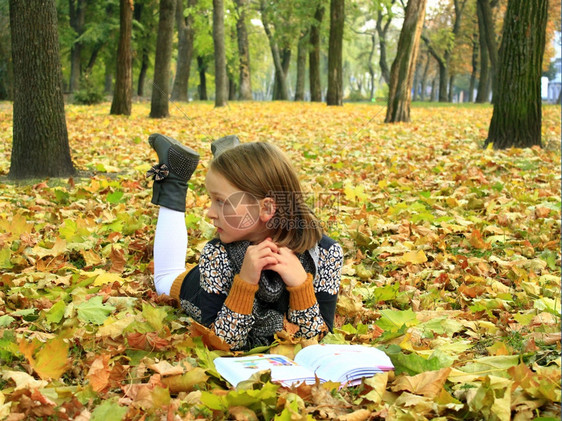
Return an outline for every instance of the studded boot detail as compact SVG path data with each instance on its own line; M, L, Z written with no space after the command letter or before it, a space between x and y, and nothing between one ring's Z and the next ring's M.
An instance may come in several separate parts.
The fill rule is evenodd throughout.
M183 145L175 139L157 133L149 136L149 144L156 152L160 163L154 166L148 171L147 176L153 178L153 196L151 202L154 204L166 207L181 212L185 212L185 206L188 183L199 162L199 154L194 150Z

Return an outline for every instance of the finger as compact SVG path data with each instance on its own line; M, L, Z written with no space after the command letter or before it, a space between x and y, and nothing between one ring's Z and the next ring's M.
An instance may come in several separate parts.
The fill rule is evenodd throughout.
M261 242L260 245L268 248L275 252L278 252L279 248L270 238L267 238L267 239Z

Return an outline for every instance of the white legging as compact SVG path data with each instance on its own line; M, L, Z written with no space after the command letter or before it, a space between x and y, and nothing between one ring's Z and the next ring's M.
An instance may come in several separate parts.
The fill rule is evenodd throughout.
M173 210L160 206L154 241L154 283L157 294L169 294L172 285L174 281L181 273L185 271L185 260L188 242L188 237L185 222L185 213Z

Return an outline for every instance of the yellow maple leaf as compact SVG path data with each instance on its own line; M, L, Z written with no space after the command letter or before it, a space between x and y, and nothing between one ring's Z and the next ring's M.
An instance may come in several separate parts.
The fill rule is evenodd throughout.
M414 251L406 252L400 259L401 262L407 264L405 263L420 264L426 262L427 262L428 259L423 250L416 250L418 251Z
M61 338L54 338L45 344L36 354L35 364L32 364L33 368L42 379L57 379L68 369L68 355L69 345Z

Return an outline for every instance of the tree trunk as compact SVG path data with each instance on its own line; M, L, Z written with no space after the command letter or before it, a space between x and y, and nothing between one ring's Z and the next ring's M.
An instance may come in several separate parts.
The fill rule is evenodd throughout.
M224 4L223 0L213 0L213 37L215 64L215 107L222 107L227 105L228 92L226 66L225 36L224 19Z
M376 25L376 29L379 36L379 48L380 52L379 59L379 65L381 69L381 74L387 86L390 82L390 71L387 62L387 57L386 38L392 19L388 18L387 22L382 26L383 16L383 11L381 7L378 12L377 20ZM391 0L389 7L390 7L394 4L395 0Z
M229 74L228 81L228 101L232 101L236 100L236 92L237 88L236 86L236 82L233 76L231 77Z
M6 100L13 101L13 64L11 58L11 52L9 48L4 48L4 46L0 44L0 63L4 63L0 67L0 100ZM6 27L8 27L9 15L1 19L6 22Z
M236 24L238 44L239 62L239 70L240 74L239 79L239 100L253 100L251 83L250 62L250 53L248 35L246 25L246 6L247 0L236 0L236 5L238 13L238 19Z
M505 17L502 39L499 55L498 70L494 95L494 108L486 144L492 143L495 150L511 147L522 147L541 146L541 80L543 56L545 47L546 27L548 12L548 0L509 0Z
M477 12L479 32L480 60L480 68L478 89L476 99L476 103L485 103L489 100L490 92L489 58L489 53L488 46L485 35L485 27L480 3L477 3Z
M288 91L286 83L286 76L281 56L278 45L271 30L269 20L267 16L265 1L261 0L260 3L260 9L264 30L268 38L275 68L275 81L273 95L273 99L288 100ZM287 50L285 48L284 53L283 62L285 59ZM290 49L289 51L289 59L290 57Z
M9 7L14 83L13 126L13 143L9 178L16 179L39 177L66 177L76 174L71 158L65 116L62 86L62 76L59 49L57 14L55 0L9 0Z
M472 103L474 100L474 92L476 84L476 79L478 70L478 66L479 46L477 38L478 38L478 33L474 32L472 40L473 40L472 45L472 70L469 83L468 102Z
M104 75L104 93L107 95L112 94L113 90L113 78L114 70L113 72L115 62L113 57L105 58L104 68L105 66Z
M77 41L72 44L71 51L71 64L69 86L69 93L75 92L78 89L82 70L81 67L81 63L82 41ZM69 0L69 21L70 25L76 34L76 38L79 38L82 34L84 30L85 10L85 0Z
M321 2L316 9L313 22L310 28L310 42L309 65L309 79L311 102L322 102L322 92L320 74L320 29L325 9L323 4Z
M147 51L143 51L141 62L141 67L139 73L138 79L137 96L142 97L144 93L144 88L147 70L148 70L149 63L149 59Z
M141 63L138 78L137 90L137 94L140 98L144 95L144 91L146 76L149 65L148 44L148 40L152 31L151 25L148 27L144 27L140 36L141 40L140 44L141 46L140 51L137 52L141 59ZM143 3L137 1L134 2L133 19L140 23L142 15L145 8Z
M327 101L327 105L343 105L343 77L342 60L343 38L345 15L345 0L330 0L330 30L329 41L328 64L328 78Z
M412 100L417 102L418 98L418 87L420 75L419 76L421 63L420 64L421 58L418 62L415 67L413 83L412 90L413 91L412 96Z
M415 68L416 59L422 27L425 15L426 0L409 0L406 8L404 21L397 47L397 55L392 65L387 112L385 122L410 122L411 90Z
M439 102L449 102L448 91L448 67L444 61L438 61L439 73Z
M197 59L198 66L198 70L200 82L198 88L198 94L200 100L208 100L207 90L206 83L206 77L207 63L203 56L198 56Z
M191 14L186 18L184 15L184 0L176 0L176 22L178 30L178 49L176 65L176 72L172 89L171 99L179 101L188 101L188 84L192 58L194 33L193 22L193 18ZM189 8L195 4L195 0L188 0Z
M455 76L454 74L449 76L448 87L448 102L453 102L454 98L454 91L453 86L454 88L454 82Z
M424 69L421 80L421 85L420 90L421 88L420 96L420 100L423 101L425 100L426 91L426 87L427 77L429 70L431 58L431 54L427 54L427 58L426 63L424 67Z
M307 49L309 41L307 31L300 36L298 43L297 64L297 75L295 91L295 101L303 101L304 99L305 87L306 69Z
M273 91L273 100L289 100L288 92L288 88L286 84L286 77L288 73L290 64L291 55L291 51L289 48L285 48L280 52L281 60L281 71L275 70L274 82Z
M175 8L175 0L160 0L159 20L155 58L154 71L154 78L151 102L150 118L164 118L169 116L169 94L170 64L171 58Z
M438 87L438 82L437 78L434 78L432 82L431 92L430 99L431 102L435 102L437 101Z
M371 49L369 55L369 59L368 68L370 79L370 87L369 100L373 102L375 89L375 73L373 64L373 60L376 44L376 38L374 33L372 33L371 36Z
M130 115L132 103L132 54L131 45L132 23L132 17L133 9L131 0L120 0L120 31L117 58L116 83L110 113L111 115Z
M498 51L495 30L495 25L493 19L492 6L491 8L490 0L477 0L477 6L482 16L482 21L484 33L479 34L486 40L488 55L491 65L491 80L492 92L495 89L496 77L498 70Z
M85 69L85 74L90 74L92 71L94 67L97 60L97 58L104 45L104 43L100 42L95 45L90 56L90 58L87 65Z

